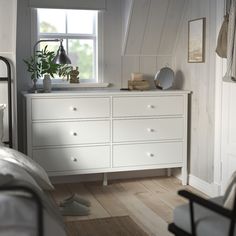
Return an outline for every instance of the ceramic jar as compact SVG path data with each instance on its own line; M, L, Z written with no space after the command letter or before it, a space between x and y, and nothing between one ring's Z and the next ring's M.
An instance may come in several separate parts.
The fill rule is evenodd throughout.
M51 83L51 79L49 74L45 74L44 76L43 83L43 88L44 92L51 92L52 84Z

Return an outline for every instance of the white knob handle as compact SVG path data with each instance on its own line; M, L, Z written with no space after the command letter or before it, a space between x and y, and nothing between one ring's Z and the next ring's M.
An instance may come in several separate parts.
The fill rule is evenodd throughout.
M155 130L151 128L147 128L147 131L150 132L154 132Z
M153 153L149 153L148 151L147 155L150 157L154 157L154 154Z
M72 132L70 133L74 136L77 136L77 132Z
M149 105L151 104L147 105L147 106L149 109L154 108L154 105Z
M77 111L77 108L73 106L74 107L71 107L72 112L73 111Z
M77 162L77 158L73 157L71 157L71 159L73 162Z

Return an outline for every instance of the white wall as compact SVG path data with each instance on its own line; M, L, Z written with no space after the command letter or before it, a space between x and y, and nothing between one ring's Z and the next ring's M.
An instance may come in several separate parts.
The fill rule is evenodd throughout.
M16 58L16 18L17 4L17 0L0 0L0 55L7 58L11 65L11 69L13 84L12 82L13 88L13 96L15 92L16 82L15 70ZM0 103L8 104L7 97L7 86L6 82L0 82ZM16 112L13 112L13 143L15 147L17 144L16 139L17 141L16 119L17 121ZM5 131L4 140L8 140L8 110L6 110L4 120L4 125ZM0 77L6 77L6 67L4 63L0 62ZM14 96L13 101L14 111L16 111L16 100Z
M189 0L184 16L182 24L182 28L180 32L175 54L176 62L176 72L178 84L179 87L192 91L191 99L190 116L191 121L190 126L190 174L209 183L213 182L214 160L214 133L215 111L214 107L215 105L215 65L216 29L216 0ZM188 21L194 19L200 18L202 17L206 17L206 48L205 50L206 54L205 63L187 63L188 27Z

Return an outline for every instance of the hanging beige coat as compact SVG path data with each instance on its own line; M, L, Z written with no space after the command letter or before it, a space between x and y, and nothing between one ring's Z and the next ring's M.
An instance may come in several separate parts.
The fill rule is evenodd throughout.
M227 37L227 71L225 77L224 75L224 80L227 81L229 81L236 80L236 28L235 30L236 24L236 0L232 0L230 9L229 14L228 32Z
M219 56L223 58L227 58L227 41L228 27L229 17L227 13L224 17L224 20L219 33L217 43L216 52L218 55Z

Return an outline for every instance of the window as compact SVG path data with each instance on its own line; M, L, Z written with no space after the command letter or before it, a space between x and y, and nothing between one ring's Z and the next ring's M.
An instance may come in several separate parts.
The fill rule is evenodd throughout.
M68 55L72 62L72 66L78 66L80 72L79 76L80 78L80 82L84 82L88 83L93 82L98 82L98 53L98 11L86 10L75 10L53 9L37 9L37 19L38 25L37 29L38 39L46 39L63 38L63 45ZM40 44L40 49L41 49L48 45L48 49L56 52L58 48L59 44L56 42L52 42L48 43L46 42Z

